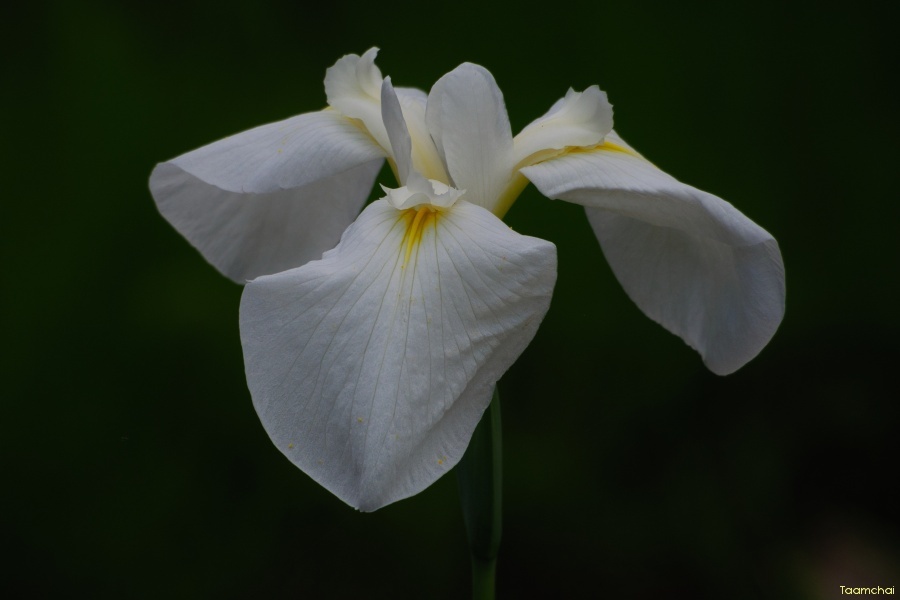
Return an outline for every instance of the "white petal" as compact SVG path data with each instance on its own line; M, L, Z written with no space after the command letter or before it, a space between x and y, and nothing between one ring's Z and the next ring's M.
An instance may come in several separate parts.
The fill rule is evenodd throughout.
M411 170L414 172L412 161L412 143L400 103L392 85L390 77L386 77L382 85L380 95L382 120L389 139L389 147L397 168L397 172L401 185L407 185Z
M441 78L433 87L429 95L426 110L426 122L434 140L445 161L454 187L467 190L466 200L492 210L511 181L513 174L513 148L510 126L502 94L489 71L480 66L465 63Z
M604 137L605 142L610 142L613 146L617 146L633 154L643 158L638 152L623 139L618 134L615 130L611 130Z
M412 143L399 100L389 77L384 80L381 93L381 104L383 120L389 137L393 155L402 187L394 190L381 186L387 194L387 200L394 208L401 209L412 208L420 204L428 204L445 208L451 206L464 192L450 187L439 181L426 179L412 164Z
M600 149L592 152L575 152L521 170L548 197L584 204L590 221L612 269L630 297L651 318L679 336L700 353L709 369L718 374L732 373L754 357L769 341L783 318L785 295L783 264L777 242L765 231L722 199L679 182L629 150Z
M249 387L260 419L277 447L298 467L350 505L369 511L422 491L458 462L485 407L489 404L494 384L530 342L548 307L556 273L555 247L548 242L518 235L485 210L463 201L418 223L421 239L410 245L407 237L415 221L416 211L397 211L382 200L368 206L331 252L303 267L255 280L247 285L241 303L241 333Z
M390 205L397 209L412 209L427 205L442 208L447 208L453 205L459 198L465 194L465 190L457 190L442 183L434 180L422 179L412 182L416 185L403 186L394 190L383 185L382 189L387 194L385 198Z
M534 163L528 158L547 150L559 150L569 147L581 147L599 144L613 127L612 108L608 101L606 93L601 91L596 85L588 88L583 92L576 92L570 89L564 98L554 104L546 114L534 121L521 131L514 139L515 164L521 166Z
M386 131L382 121L380 105L380 95L383 76L374 62L379 48L372 48L360 56L353 54L346 55L337 61L333 66L326 70L325 87L328 104L348 117L362 121L369 133L382 148L389 152L390 145Z
M426 178L449 184L450 179L441 157L427 128L425 119L427 95L418 89L399 87L395 88L412 143L412 157L413 167Z
M329 104L348 117L360 120L374 140L391 156L391 142L383 118L381 103L382 74L374 63L378 48L372 48L361 57L353 54L344 56L333 66L326 71L325 86ZM425 124L425 112L426 96L423 91L412 88L397 88L395 93L399 100L411 140L412 165L427 178L449 183L449 177Z
M336 244L347 225L352 222L367 197L381 164L383 153L368 136L335 111L325 111L301 115L237 134L157 165L150 178L150 189L163 216L221 272L240 283L258 276L291 268L320 257L323 252Z

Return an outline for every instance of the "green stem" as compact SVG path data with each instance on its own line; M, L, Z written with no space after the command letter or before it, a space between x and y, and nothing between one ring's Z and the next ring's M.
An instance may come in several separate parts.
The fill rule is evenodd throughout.
M493 600L495 596L495 574L501 536L502 522L502 443L499 394L495 387L492 401L475 430L468 448L456 468L464 519L468 535L472 566L473 600Z
M493 559L480 559L473 555L471 556L472 573L472 578L473 600L493 600L495 596L496 562L496 557Z

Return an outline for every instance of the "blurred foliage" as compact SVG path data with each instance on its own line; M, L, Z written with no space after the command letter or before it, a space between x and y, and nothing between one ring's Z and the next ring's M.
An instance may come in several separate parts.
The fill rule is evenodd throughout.
M418 496L371 514L357 514L297 470L275 451L255 416L245 384L237 323L240 289L217 274L156 212L145 183L154 163L249 127L324 107L323 71L342 55L380 45L379 66L399 85L428 86L463 60L491 69L504 92L514 131L541 114L571 86L601 85L616 107L616 128L640 152L676 177L725 198L777 236L788 274L788 316L770 346L742 371L723 379L707 373L693 351L640 314L617 285L579 207L546 200L528 188L507 218L516 231L552 240L559 248L559 279L551 310L533 344L504 379L505 518L498 587L501 597L832 598L840 585L900 585L897 462L898 287L898 196L888 176L897 162L896 41L887 3L853 2L828 11L815 2L576 2L527 8L523 3L317 3L314 13L300 3L191 0L174 5L89 0L21 3L3 18L2 170L5 183L0 238L4 276L2 297L4 408L0 453L5 478L0 533L8 551L0 584L7 597L226 598L460 598L468 594L468 557L454 479L448 476Z

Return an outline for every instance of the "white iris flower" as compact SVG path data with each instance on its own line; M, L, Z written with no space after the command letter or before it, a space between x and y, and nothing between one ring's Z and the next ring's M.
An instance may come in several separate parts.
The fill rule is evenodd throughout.
M772 236L721 199L676 181L639 155L612 131L612 107L597 86L568 94L513 138L502 95L489 71L466 63L441 78L429 92L393 87L374 64L376 50L345 56L326 72L327 109L252 129L156 165L149 184L162 215L226 276L246 285L240 307L240 326L248 384L258 416L275 444L293 463L347 503L368 512L423 490L459 462L498 380L531 341L548 308L556 276L556 250L552 243L515 233L500 220L529 180L547 197L581 204L619 281L642 311L697 349L712 372L727 375L754 357L772 337L784 312L784 272L778 245ZM359 212L386 157L401 185Z

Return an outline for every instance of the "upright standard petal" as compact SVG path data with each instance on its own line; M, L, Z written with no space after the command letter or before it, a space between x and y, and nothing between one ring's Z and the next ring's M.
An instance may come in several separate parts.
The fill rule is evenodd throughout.
M551 243L517 234L484 209L461 200L442 212L429 209L399 211L382 200L369 205L344 235L339 245L316 262L248 283L242 299L240 321L248 384L260 419L277 447L298 467L350 505L370 511L421 491L450 469L462 456L474 429L490 400L495 383L530 342L548 307L556 274L556 249Z
M778 245L772 236L720 198L681 183L636 154L613 133L606 139L614 143L569 154L525 168L521 171L546 196L582 204L613 271L631 298L648 316L682 338L700 353L709 369L720 375L732 373L754 357L770 340L782 320L785 306L784 268Z
M381 105L384 124L390 140L391 151L394 159L398 177L402 186L399 190L382 187L387 194L387 201L396 208L401 209L412 208L420 204L433 205L442 208L449 208L466 191L453 189L440 181L428 180L415 168L412 158L413 152L413 145L399 100L391 83L390 78L386 78L381 90Z
M213 143L156 166L150 178L150 189L161 213L212 264L227 276L240 283L258 276L285 270L318 258L339 241L341 233L355 218L366 199L382 163L384 152L367 135L334 110L327 110L303 115L255 128Z
M405 120L400 102L392 84L390 77L386 77L382 85L380 94L381 102L381 116L389 141L389 148L395 163L400 184L407 185L410 174L415 172L412 162L412 140Z
M513 179L513 146L510 126L502 94L490 72L476 64L464 63L440 79L433 87L428 97L426 112L426 122L434 140L445 161L454 187L467 190L466 200L493 211Z
M442 158L428 130L425 119L427 96L423 91L412 88L397 87L395 91L399 100L411 140L412 146L412 166L426 178L449 184L450 179Z

